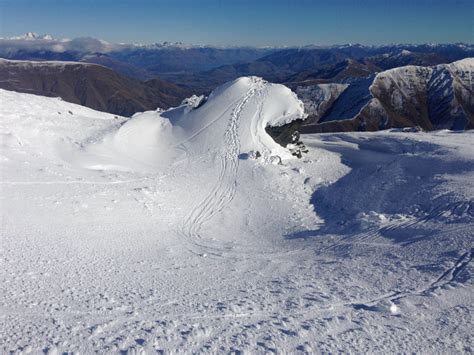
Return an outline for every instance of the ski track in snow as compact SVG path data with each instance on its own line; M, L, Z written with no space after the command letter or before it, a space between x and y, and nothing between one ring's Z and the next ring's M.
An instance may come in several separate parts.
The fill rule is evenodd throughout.
M237 175L239 164L240 143L239 140L239 125L240 117L247 103L264 88L265 83L259 83L259 87L250 89L240 101L235 106L231 114L227 129L224 134L225 150L219 154L219 175L216 182L211 190L204 199L191 210L180 229L180 234L186 238L191 244L200 249L198 255L205 255L222 256L222 252L229 251L230 247L220 247L212 246L204 241L201 233L203 225L207 222L211 220L213 216L223 210L232 200L235 194L237 187Z
M375 305L383 301L390 301L390 303L396 303L404 298L416 296L427 296L433 293L437 290L446 286L456 281L456 277L466 268L473 259L474 249L465 253L456 261L455 265L447 270L435 280L423 288L410 291L398 291L369 300L365 301L351 301L342 305L357 309L376 310Z

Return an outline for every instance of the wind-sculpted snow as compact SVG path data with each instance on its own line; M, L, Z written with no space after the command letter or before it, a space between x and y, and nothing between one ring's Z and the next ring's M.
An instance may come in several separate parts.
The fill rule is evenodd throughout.
M253 78L257 85L251 85L249 89L241 100L234 108L231 114L227 129L224 134L224 148L219 159L220 163L220 173L217 183L204 200L199 203L191 212L182 225L182 234L189 239L201 239L200 233L203 223L207 221L216 213L220 212L227 204L231 202L235 194L237 185L237 173L240 149L239 128L242 112L244 108L249 102L254 95L258 95L265 87L265 83L261 80Z
M267 160L273 155L279 155L283 158L291 156L288 152L273 141L265 131L267 125L281 125L304 116L303 105L289 89L281 85L271 84L255 77L250 78L242 78L218 88L206 100L196 97L184 101L183 105L167 111L147 112L135 115L117 130L106 135L99 141L85 146L76 153L78 163L86 167L104 169L108 159L114 168L121 165L124 170L140 169L140 165L145 169L158 169L191 155L203 154L207 152L217 152L217 154L232 155L232 159L236 159L241 151L260 150ZM231 129L226 131L228 124ZM230 149L231 153L225 153Z
M283 124L304 115L301 101L286 87L252 77L238 79L215 90L208 98L194 96L175 109L140 113L129 119L95 111L57 99L0 90L0 201L1 223L0 260L0 353L361 353L463 353L472 348L474 173L472 132L407 133L394 131L302 136L309 151L302 159L293 158L264 132L267 124ZM280 165L269 164L278 153L283 159Z

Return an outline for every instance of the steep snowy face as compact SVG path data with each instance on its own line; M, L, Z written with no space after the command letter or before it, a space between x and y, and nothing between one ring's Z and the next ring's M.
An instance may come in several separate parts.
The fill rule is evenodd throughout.
M371 75L365 78L355 78L345 91L344 90L334 103L320 120L320 122L325 122L339 120L349 120L359 113L362 108L368 103L371 98L370 89L370 84L375 76Z
M388 70L377 75L370 89L374 97L380 97L388 94L390 97L390 105L399 110L403 110L403 108L413 100L426 85L430 77L432 71L431 68L412 66L402 67Z
M441 128L452 128L450 127L461 129L467 124L468 119L464 111L456 98L456 91L453 76L447 67L439 66L433 69L432 74L427 86L428 96L428 109L431 120L434 126Z

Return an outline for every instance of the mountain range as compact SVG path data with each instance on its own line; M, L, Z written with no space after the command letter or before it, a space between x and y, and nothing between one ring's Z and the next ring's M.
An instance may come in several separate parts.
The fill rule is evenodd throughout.
M445 45L417 45L369 46L354 45L319 48L319 47L292 48L275 50L256 60L225 65L210 70L189 75L166 73L161 74L167 80L199 90L207 91L218 85L241 76L256 75L273 82L283 83L289 87L325 82L338 82L355 77L362 77L385 70L407 65L414 65L429 66L448 63L470 57L474 57L474 46L461 44L449 44Z
M98 39L87 37L68 39L55 39L50 35L40 35L31 32L24 35L10 38L0 38L0 57L5 59L22 60L47 60L78 61L102 64L123 74L140 80L153 78L164 73L174 74L181 73L194 73L209 70L221 66L234 63L255 60L274 50L270 48L198 46L167 42L144 45L140 44L119 44L111 43Z
M206 95L217 86L242 76L258 76L272 82L283 83L294 91L304 103L308 118L298 125L302 133L360 130L376 130L397 127L418 127L425 130L446 128L455 129L473 129L473 89L472 78L474 46L469 44L439 44L366 46L355 44L331 46L312 46L289 48L217 47L186 45L182 43L128 44L114 44L93 38L55 39L51 36L28 33L23 36L0 39L0 72L0 88L48 96L60 96L65 100L95 109L129 117L136 112L177 106L183 99L193 94Z
M7 38L0 38L0 57L7 59L26 60L60 60L89 62L102 64L129 76L140 79L145 79L157 76L165 76L173 81L187 86L200 87L207 77L209 81L205 88L209 91L218 84L246 75L256 75L272 81L295 81L292 77L296 74L304 72L315 74L323 69L329 70L335 65L351 59L369 66L373 70L384 70L404 65L434 65L448 63L468 57L474 56L474 46L470 44L432 44L412 45L398 44L378 46L367 46L356 44L325 46L285 47L224 47L188 45L181 43L126 44L122 43L117 44L98 39L87 37L68 39L56 39L49 35L40 35L30 32L22 36Z

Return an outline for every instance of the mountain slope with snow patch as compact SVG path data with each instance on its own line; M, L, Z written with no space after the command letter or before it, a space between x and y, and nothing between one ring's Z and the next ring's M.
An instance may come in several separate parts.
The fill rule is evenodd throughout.
M378 73L374 78L359 78L352 81L342 94L333 95L321 103L330 107L322 113L312 115L307 122L303 124L302 131L306 133L352 130L366 130L370 131L391 128L413 127L417 126L425 130L448 129L462 130L474 128L474 58L468 58L449 64L445 64L432 67L408 66L392 69ZM305 97L305 106L311 105L313 101L320 102L320 98Z

